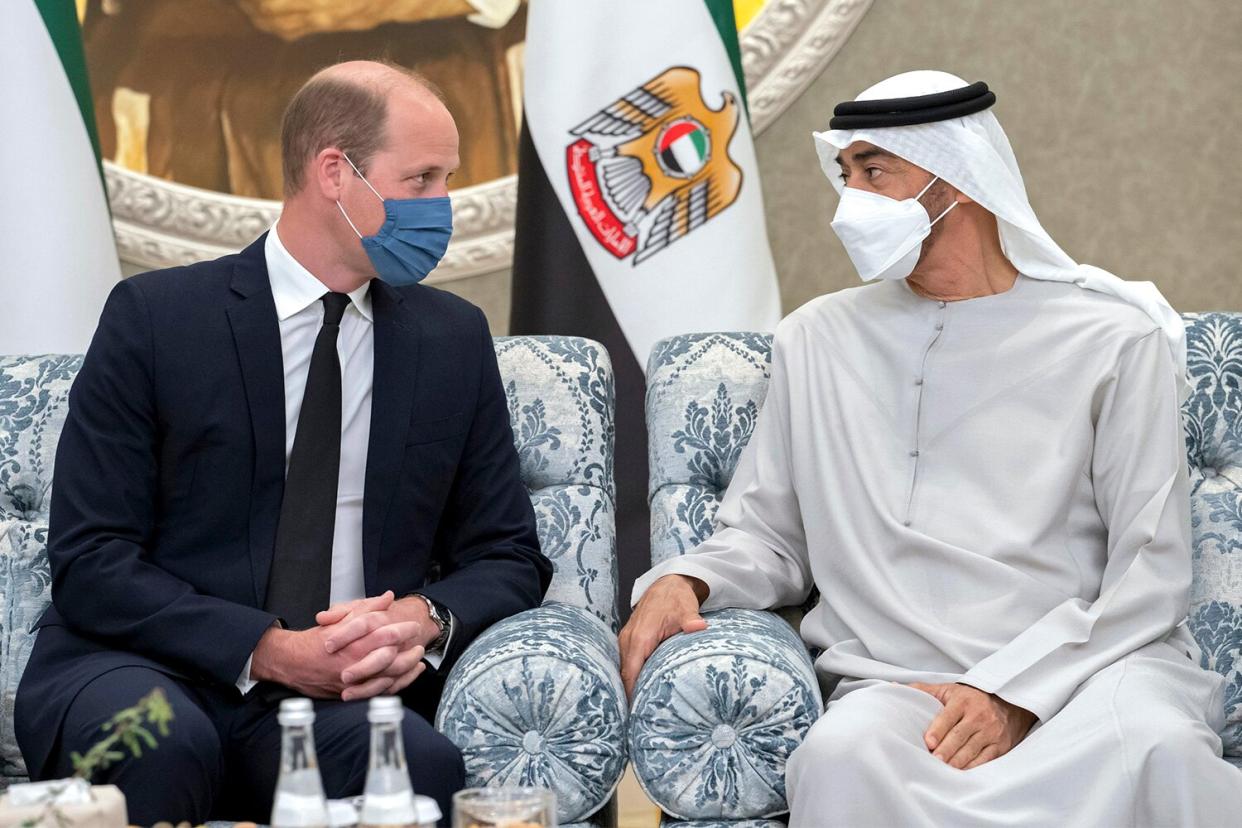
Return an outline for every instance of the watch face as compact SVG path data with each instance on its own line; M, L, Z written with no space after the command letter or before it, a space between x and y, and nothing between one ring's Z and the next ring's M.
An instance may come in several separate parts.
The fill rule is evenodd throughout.
M427 646L431 649L441 648L448 638L449 631L448 614L435 602L423 595L417 594L427 606L429 617L439 630L437 637Z

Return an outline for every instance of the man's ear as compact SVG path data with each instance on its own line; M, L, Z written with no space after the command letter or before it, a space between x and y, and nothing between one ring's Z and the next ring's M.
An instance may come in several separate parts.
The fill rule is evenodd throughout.
M964 192L954 189L954 200L962 204L972 204L976 203L974 199L964 193Z
M322 150L316 155L309 166L314 183L325 198L334 202L339 200L343 185L343 181L348 167L340 150L334 147L330 147Z

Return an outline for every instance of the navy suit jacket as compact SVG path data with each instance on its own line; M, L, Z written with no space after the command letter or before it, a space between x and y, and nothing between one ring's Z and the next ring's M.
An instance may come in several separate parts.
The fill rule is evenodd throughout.
M49 531L52 597L19 691L16 712L17 735L32 775L41 772L50 757L63 716L79 690L96 677L119 666L147 666L192 681L232 686L274 616L263 609L284 485L286 443L282 348L261 238L242 252L219 260L131 277L113 289L70 396L69 411L56 456ZM451 610L458 624L441 669L447 671L464 646L495 621L540 604L553 568L540 551L530 496L520 477L506 400L486 319L477 306L428 286L395 288L377 280L370 287L375 327L372 414L364 493L362 548L366 594L421 592Z

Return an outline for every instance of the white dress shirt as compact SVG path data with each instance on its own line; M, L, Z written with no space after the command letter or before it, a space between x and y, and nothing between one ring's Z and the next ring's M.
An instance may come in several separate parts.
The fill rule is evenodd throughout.
M333 544L330 600L332 604L364 598L362 547L363 496L370 429L374 356L374 326L368 282L349 294L350 302L341 318L337 345L342 377L341 447ZM314 345L323 322L324 309L321 297L330 290L295 259L279 240L278 225L268 235L264 251L280 330L284 370L286 474L294 442Z
M371 419L374 355L374 322L368 282L349 294L350 302L342 317L336 345L342 373L341 448L332 557L330 603L335 604L365 598L362 546L362 530L365 478ZM279 326L282 349L285 400L286 474L294 442L314 345L323 321L324 309L321 297L330 290L291 255L279 238L278 225L269 232L265 245L265 257ZM247 661L236 686L245 694L257 683L250 680L251 660ZM426 660L437 668L441 655L429 653Z

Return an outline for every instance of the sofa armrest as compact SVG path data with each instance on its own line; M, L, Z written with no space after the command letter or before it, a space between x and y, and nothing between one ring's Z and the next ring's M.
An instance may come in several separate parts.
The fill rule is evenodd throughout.
M534 785L550 788L557 793L558 821L564 824L586 819L608 803L625 769L626 703L619 672L619 654L615 635L600 620L584 609L564 604L550 603L505 619L489 628L464 652L447 678L435 726L463 751L468 786Z
M662 644L647 662L636 683L630 717L629 750L637 778L647 795L669 815L685 820L754 819L776 816L786 811L785 768L788 758L823 710L822 697L808 652L793 628L772 613L744 610L724 610L705 614L708 630L674 636Z

